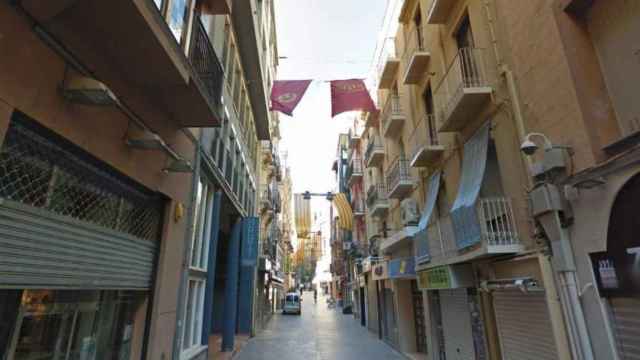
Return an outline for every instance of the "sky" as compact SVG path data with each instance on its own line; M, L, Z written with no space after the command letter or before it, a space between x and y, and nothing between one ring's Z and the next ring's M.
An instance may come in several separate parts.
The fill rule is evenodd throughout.
M292 172L293 192L298 193L308 190L312 192L335 191L335 174L330 170L336 155L338 134L347 132L356 113L346 113L331 119L330 94L328 80L369 77L375 67L375 56L379 48L379 39L387 30L385 15L388 7L395 9L399 0L274 0L279 54L281 58L278 70L278 80L311 79L315 80L294 112L294 117L280 116L281 139L280 149L287 152L286 161ZM313 230L322 229L324 234L329 234L328 214L330 205L325 199L317 198L311 202L312 213L318 213L318 220Z

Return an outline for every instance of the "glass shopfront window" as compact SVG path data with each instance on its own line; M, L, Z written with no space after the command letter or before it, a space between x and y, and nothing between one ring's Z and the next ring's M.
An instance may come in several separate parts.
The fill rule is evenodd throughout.
M130 358L131 346L135 314L139 310L146 296L145 292L105 290L0 290L0 358L4 360L100 360L104 359L123 360Z

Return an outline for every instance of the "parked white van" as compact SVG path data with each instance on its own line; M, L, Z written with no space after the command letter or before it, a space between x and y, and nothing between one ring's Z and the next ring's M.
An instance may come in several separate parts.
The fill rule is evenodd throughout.
M294 314L301 315L301 303L302 299L298 293L287 293L285 299L283 309L283 314Z

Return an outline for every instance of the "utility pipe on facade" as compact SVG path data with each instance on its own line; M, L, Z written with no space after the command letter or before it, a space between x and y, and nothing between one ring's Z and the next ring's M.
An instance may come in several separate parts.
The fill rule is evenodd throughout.
M557 298L558 290L553 276L552 265L547 255L539 254L540 267L547 292L547 298L550 309L552 323L560 358L564 359L569 358L568 349L570 347L576 359L593 360L592 349L581 304L578 295L575 270L558 272L562 282L561 293L565 307L558 303ZM526 131L520 101L513 73L506 64L503 64L496 37L494 21L491 12L489 0L485 0L483 4L489 28L493 50L501 74L505 79L511 100L514 121L520 142L525 141ZM526 164L525 175L530 189L532 186L532 179L529 173L532 162L530 157L525 157ZM565 324L561 321L559 315L564 313L570 331L571 346L566 342L567 334ZM566 241L570 251L569 236L559 222L558 224L562 238L560 241ZM573 252L571 251L567 254L573 259Z

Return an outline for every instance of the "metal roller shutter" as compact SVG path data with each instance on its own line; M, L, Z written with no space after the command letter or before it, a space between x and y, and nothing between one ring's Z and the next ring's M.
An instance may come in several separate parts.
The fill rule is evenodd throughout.
M0 276L2 288L93 289L150 289L152 272L156 249L156 243L57 214L8 200L0 200Z
M471 360L475 359L475 354L473 344L471 321L467 293L467 289L457 289L453 290L440 290L440 298L442 313L442 320L444 331L445 351L448 360Z
M620 358L623 360L635 360L640 359L640 300L631 298L613 298L610 300L615 322L614 326L618 343Z
M503 360L542 360L546 359L556 360L558 357L544 292L535 292L525 293L515 291L497 291L493 292L495 312L502 351Z

